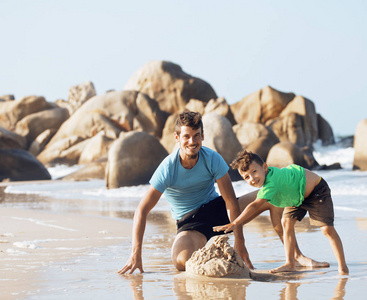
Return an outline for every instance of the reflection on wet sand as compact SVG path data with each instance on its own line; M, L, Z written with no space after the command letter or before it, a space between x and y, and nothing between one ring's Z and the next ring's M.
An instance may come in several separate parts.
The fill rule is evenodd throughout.
M246 299L246 293L251 287L254 281L250 279L232 279L214 278L199 276L188 276L184 271L173 277L173 285L172 289L177 300L196 299ZM296 282L293 280L288 281L280 281L279 300L295 300L304 298L298 295L298 289L304 284L310 284L304 281ZM124 275L123 278L128 281L134 298L134 300L144 300L144 281L146 280L144 274L133 274L129 275ZM334 296L332 295L327 296L328 299L339 300L343 300L345 295L345 288L348 278L340 278L334 290ZM265 296L270 296L266 290L266 285L263 290L258 296L261 298ZM149 289L146 294L150 295Z

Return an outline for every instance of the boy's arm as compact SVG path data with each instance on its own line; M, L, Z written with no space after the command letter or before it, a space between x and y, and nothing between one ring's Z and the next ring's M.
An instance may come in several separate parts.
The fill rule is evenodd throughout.
M133 234L132 248L132 252L130 257L126 264L122 269L117 272L120 274L124 274L127 272L130 274L134 272L138 268L142 274L143 271L142 258L142 250L143 238L145 230L147 217L148 213L152 210L159 200L162 194L162 193L157 190L151 186L148 191L139 204L136 210L134 216L133 229L132 236Z
M231 180L227 172L223 177L217 180L217 183L221 194L225 202L227 210L229 211L229 216L230 220L233 220L240 215L240 210L238 202L235 195ZM234 248L236 249L238 253L242 258L249 269L254 269L247 250L245 246L245 241L242 228L238 228L234 230L235 242Z
M249 219L250 219L253 214L268 200L264 199L257 198L256 200L249 204L246 208L235 220L228 224L214 227L213 230L217 232L224 231L226 233L230 231L243 224L244 220Z

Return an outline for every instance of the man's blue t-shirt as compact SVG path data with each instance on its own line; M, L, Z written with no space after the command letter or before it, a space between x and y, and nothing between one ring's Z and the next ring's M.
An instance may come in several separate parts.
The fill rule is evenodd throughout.
M156 170L151 179L150 183L154 188L163 193L170 204L173 218L177 220L187 213L211 201L219 196L214 187L214 181L223 177L228 172L229 168L227 164L221 156L216 152L206 147L201 147L198 160L195 166L191 169L185 169L181 164L179 154L179 149L165 158Z

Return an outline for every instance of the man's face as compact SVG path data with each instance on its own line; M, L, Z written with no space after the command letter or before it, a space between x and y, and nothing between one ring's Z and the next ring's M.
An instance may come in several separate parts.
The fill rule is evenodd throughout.
M200 149L202 145L202 141L204 140L204 136L201 130L201 128L194 130L193 128L186 126L182 126L181 128L181 132L178 136L176 132L175 135L175 139L179 144L181 153L187 158L193 159L197 158Z
M253 162L249 165L249 166L248 170L244 172L239 170L239 172L242 178L250 185L257 188L261 188L264 184L268 168L267 164L265 163L262 165L257 164L259 163Z

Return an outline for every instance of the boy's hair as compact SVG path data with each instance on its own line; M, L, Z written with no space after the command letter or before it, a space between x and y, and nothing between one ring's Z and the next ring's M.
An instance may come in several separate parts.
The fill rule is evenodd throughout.
M264 162L260 156L256 154L251 152L251 151L244 150L240 152L239 152L235 160L234 159L230 166L234 169L237 169L243 172L244 172L248 171L249 167L252 162L255 162L261 166L265 163Z
M201 114L197 112L185 111L179 115L179 116L176 122L175 129L176 134L179 135L181 132L181 128L182 126L186 126L190 127L195 130L201 128L201 132L203 133L203 125L202 118Z

